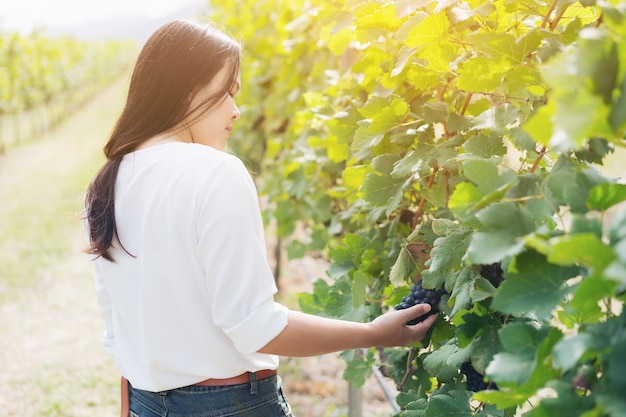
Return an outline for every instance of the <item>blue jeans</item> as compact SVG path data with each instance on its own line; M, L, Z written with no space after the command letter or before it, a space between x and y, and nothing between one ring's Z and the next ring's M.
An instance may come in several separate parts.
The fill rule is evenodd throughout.
M152 392L135 389L129 383L130 417L240 417L294 417L280 386L280 378L275 375L269 378L258 380L251 374L249 383L235 385L213 386L191 386L160 392Z

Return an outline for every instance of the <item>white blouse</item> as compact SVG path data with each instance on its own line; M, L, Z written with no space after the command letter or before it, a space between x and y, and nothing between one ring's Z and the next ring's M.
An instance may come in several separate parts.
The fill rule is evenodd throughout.
M131 255L116 247L112 253L116 262L112 263L100 258L94 259L97 295L105 325L102 341L104 349L112 354L121 372L135 388L157 392L193 384L208 378L229 378L245 372L278 368L278 356L256 353L287 326L287 309L273 300L277 289L267 260L263 225L255 186L243 163L233 155L200 144L168 143L147 148L125 155L118 172L115 201L116 223L121 244Z

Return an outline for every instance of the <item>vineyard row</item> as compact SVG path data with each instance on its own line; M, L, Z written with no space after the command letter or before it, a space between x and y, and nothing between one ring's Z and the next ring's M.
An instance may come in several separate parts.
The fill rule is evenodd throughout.
M135 49L134 43L127 41L85 41L67 37L48 37L44 31L37 30L28 35L13 34L0 34L0 154L13 145L36 137L62 120L101 87L124 72Z

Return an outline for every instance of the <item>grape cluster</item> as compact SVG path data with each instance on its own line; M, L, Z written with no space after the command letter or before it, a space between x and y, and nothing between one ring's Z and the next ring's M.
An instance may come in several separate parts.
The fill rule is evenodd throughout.
M488 388L491 389L497 389L496 383L490 382L486 382L484 379L484 375L480 374L471 364L470 362L465 362L461 367L461 372L465 375L466 379L466 387L468 391L476 392L484 390Z
M499 262L498 263L488 264L481 265L480 275L489 281L495 288L499 287L503 280L503 271Z
M413 325L421 322L431 315L438 313L438 306L441 296L447 292L442 288L437 290L431 289L426 289L422 287L422 281L420 281L413 286L409 294L402 298L402 302L394 307L395 310L400 310L408 308L418 304L428 304L432 307L430 311L422 315L407 322L408 325Z

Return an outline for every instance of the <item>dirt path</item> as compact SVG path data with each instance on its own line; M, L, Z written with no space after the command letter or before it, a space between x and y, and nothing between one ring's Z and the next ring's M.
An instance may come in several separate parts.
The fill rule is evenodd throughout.
M21 223L0 228L0 262L0 290L8 295L0 301L0 417L100 417L117 415L119 375L110 357L100 349L99 338L102 326L93 288L92 265L81 251L84 244L78 215L80 211L80 193L99 164L101 146L116 114L124 82L115 88L109 89L55 131L37 141L12 150L0 160L0 220ZM341 377L345 364L336 354L321 357L298 359L283 358L281 367L286 393L298 417L347 416L347 384ZM296 292L312 290L311 277L323 276L323 266L311 259L283 263L281 280L282 296L287 300L294 300ZM373 377L363 390L363 417L389 416L393 411Z

